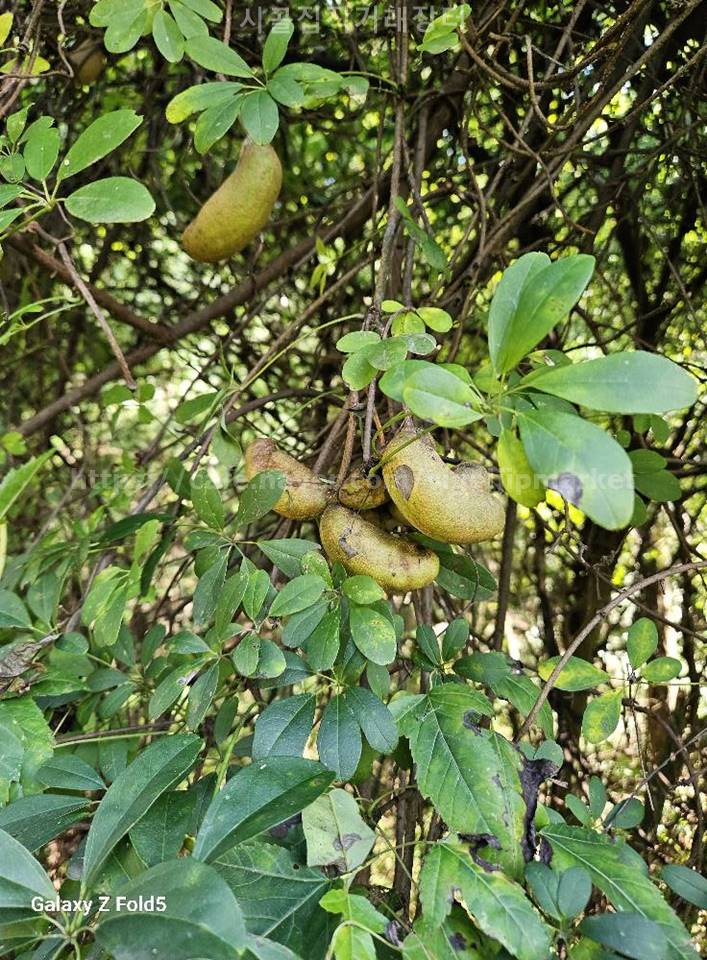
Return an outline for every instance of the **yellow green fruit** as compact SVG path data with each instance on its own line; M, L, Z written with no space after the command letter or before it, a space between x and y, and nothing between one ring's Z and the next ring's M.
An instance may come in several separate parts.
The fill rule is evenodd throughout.
M339 488L338 497L341 504L354 510L370 510L380 506L389 498L382 477L378 473L369 478L362 469L358 468L350 472Z
M460 544L472 544L493 538L503 530L505 515L503 502L491 492L489 475L483 466L466 461L453 469L446 465L436 451L434 443L429 434L420 434L408 419L386 447L383 458L383 474L386 486L393 502L408 523L427 536L442 542Z
M329 499L329 490L310 469L285 452L281 451L271 439L257 439L248 445L244 453L246 478L250 480L256 475L266 470L279 470L287 477L287 485L282 495L272 509L280 515L291 519L302 520L317 518L323 511Z
M387 532L380 527L363 519L358 513L339 505L329 505L323 513L320 522L320 537L323 548L331 562L340 562L351 575L369 575L388 593L403 593L426 586L436 578L439 572L439 559L435 553L419 545Z
M504 489L511 498L518 503L527 507L534 507L544 499L545 492L543 486L531 468L521 442L517 436L510 430L504 430L499 439L497 449L497 456L500 473Z
M237 166L233 172L204 204L195 218L182 234L183 249L194 259L203 262L217 262L228 258L242 250L256 237L268 222L282 185L282 169L278 156L271 145L260 146L246 140L242 148Z
M100 76L106 66L106 58L101 47L91 39L86 39L69 53L69 60L73 68L76 81L81 84L89 84L95 82Z

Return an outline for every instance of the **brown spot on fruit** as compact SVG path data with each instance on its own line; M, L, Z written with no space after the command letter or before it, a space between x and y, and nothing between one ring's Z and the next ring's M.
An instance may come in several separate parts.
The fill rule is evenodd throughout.
M394 479L395 485L405 500L409 500L413 490L415 481L414 474L411 468L407 465L400 465L395 470Z

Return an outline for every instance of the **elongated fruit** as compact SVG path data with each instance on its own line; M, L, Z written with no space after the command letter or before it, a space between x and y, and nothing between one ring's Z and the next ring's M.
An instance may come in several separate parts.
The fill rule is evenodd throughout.
M482 465L465 462L452 469L437 454L434 443L428 434L419 434L408 419L387 446L383 458L383 474L386 486L393 502L409 524L433 539L449 543L468 544L484 541L495 537L504 528L504 503L491 492L489 475Z
M245 140L235 170L206 202L182 236L182 247L193 259L204 262L217 262L228 258L248 245L268 222L282 185L282 169L278 156L271 145L261 146Z
M331 562L340 562L350 574L365 574L376 580L385 591L391 593L403 593L426 586L436 578L439 572L439 559L435 553L403 538L396 536L365 520L354 511L339 505L329 505L323 513L320 522L320 537L323 548Z
M369 510L380 506L389 499L382 477L377 473L370 479L359 467L350 472L339 488L338 497L341 504L352 509L361 510Z
M245 451L245 476L250 480L257 474L266 470L278 470L285 474L287 482L284 492L272 509L280 515L292 519L303 520L316 518L324 511L329 499L329 490L310 469L285 452L281 451L271 439L257 439L248 445Z

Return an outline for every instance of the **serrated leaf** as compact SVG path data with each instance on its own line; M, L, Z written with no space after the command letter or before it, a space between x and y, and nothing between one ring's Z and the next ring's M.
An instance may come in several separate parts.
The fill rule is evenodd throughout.
M648 876L633 864L622 859L622 851L629 848L605 834L599 834L585 828L568 826L563 824L552 824L542 829L542 833L553 848L553 866L560 870L576 865L583 866L590 874L593 882L607 897L616 910L636 913L659 924L668 942L667 960L697 960L697 954L691 946L689 934Z
M525 807L520 780L521 760L519 754L505 738L478 725L479 718L493 714L491 703L481 694L458 684L446 684L433 688L399 723L400 731L409 738L412 756L416 764L419 789L433 803L451 831L489 837L492 845L481 847L478 854L488 861L500 863L511 876L522 876L524 864L521 845Z
M457 891L461 893L466 910L482 931L501 943L511 955L521 960L534 960L548 956L550 947L550 931L519 885L500 872L488 871L474 861L460 844L447 842L436 844L425 858L420 879L420 894L425 915L435 926L441 924L449 912Z

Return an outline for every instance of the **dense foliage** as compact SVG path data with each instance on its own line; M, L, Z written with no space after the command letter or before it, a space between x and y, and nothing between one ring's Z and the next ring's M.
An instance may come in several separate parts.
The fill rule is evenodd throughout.
M295 3L288 8L220 0L19 0L0 14L0 344L0 819L0 955L12 958L339 960L548 960L689 960L705 949L705 567L705 246L704 5L699 0L458 5ZM182 248L181 233L237 164L242 142L277 152L284 180L268 224L218 263L198 263ZM335 507L352 475L395 505ZM278 460L253 466L253 440L275 440ZM293 508L298 477L313 486L315 506ZM260 187L251 167L241 220Z

